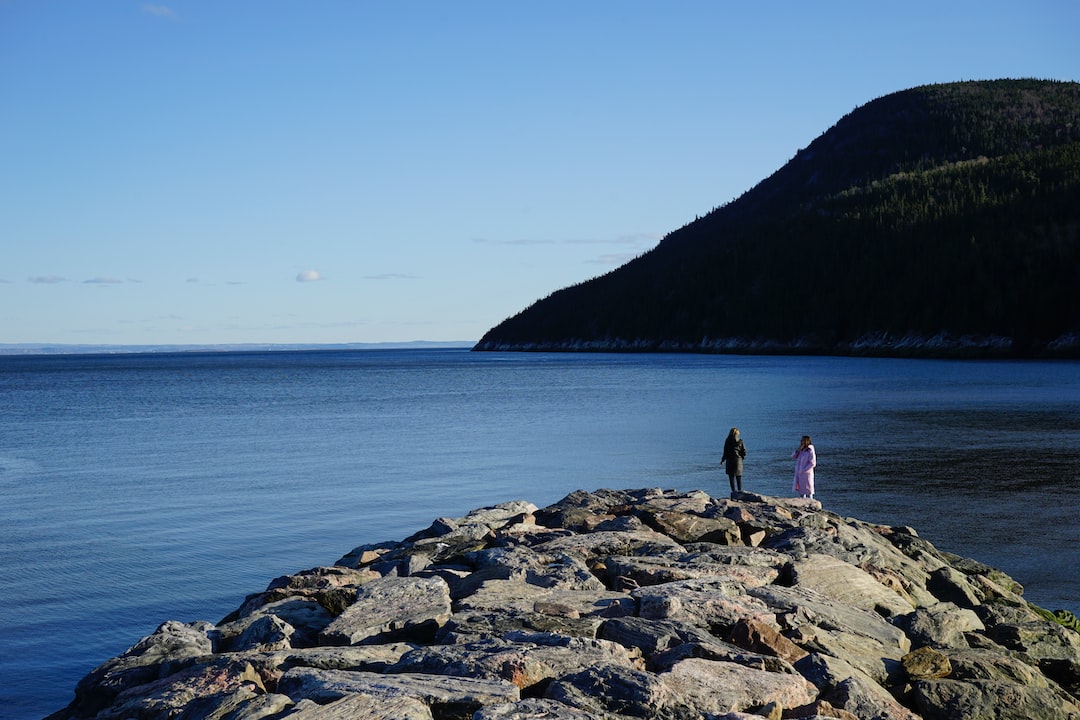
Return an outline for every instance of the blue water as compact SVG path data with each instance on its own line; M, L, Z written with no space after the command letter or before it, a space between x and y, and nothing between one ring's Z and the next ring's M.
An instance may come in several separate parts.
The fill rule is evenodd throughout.
M1069 362L969 362L827 358L658 355L478 354L460 350L351 351L0 357L0 718L40 718L68 704L77 680L169 619L218 621L276 576L331 563L358 544L403 538L441 516L459 516L476 507L519 498L544 506L576 489L662 487L728 492L717 464L726 430L739 425L748 448L744 486L770 495L790 494L793 449L804 432L812 435L819 454L818 496L828 508L846 516L913 527L939 547L996 565L1025 585L1027 598L1046 607L1080 611L1077 503L1080 491L1080 364Z

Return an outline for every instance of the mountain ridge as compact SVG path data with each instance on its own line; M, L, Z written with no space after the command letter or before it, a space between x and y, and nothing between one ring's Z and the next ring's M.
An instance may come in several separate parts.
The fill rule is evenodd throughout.
M477 350L585 350L856 354L994 357L1080 356L1080 294L1072 290L1080 268L1080 83L1042 80L992 80L921 86L877 98L845 115L778 170L735 199L668 234L657 247L609 273L557 291L489 330L473 348Z

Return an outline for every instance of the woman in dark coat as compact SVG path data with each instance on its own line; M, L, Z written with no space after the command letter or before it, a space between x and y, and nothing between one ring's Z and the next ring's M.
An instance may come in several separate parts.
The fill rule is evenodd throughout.
M726 465L726 472L729 478L732 492L742 491L743 460L746 455L746 449L738 428L732 427L725 441L721 463Z

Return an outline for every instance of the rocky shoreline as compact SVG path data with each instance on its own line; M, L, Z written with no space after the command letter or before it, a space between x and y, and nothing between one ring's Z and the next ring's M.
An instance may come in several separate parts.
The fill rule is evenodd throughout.
M832 514L814 500L774 498L740 492L729 498L651 489L579 491L544 509L522 500L476 510L461 518L441 518L408 539L357 547L334 564L275 579L219 623L170 621L78 682L73 702L47 720L191 718L231 719L511 720L833 718L868 720L1080 719L1080 635L1069 622L1025 602L1020 584L985 564L938 550L909 527L884 527Z

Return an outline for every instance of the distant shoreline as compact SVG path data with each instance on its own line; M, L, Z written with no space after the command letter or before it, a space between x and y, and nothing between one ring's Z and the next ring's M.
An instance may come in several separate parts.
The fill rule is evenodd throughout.
M123 345L44 343L0 344L0 356L116 354L145 354L199 352L282 352L343 350L410 349L471 349L476 341L411 341L405 342L315 344L258 343L229 344Z

